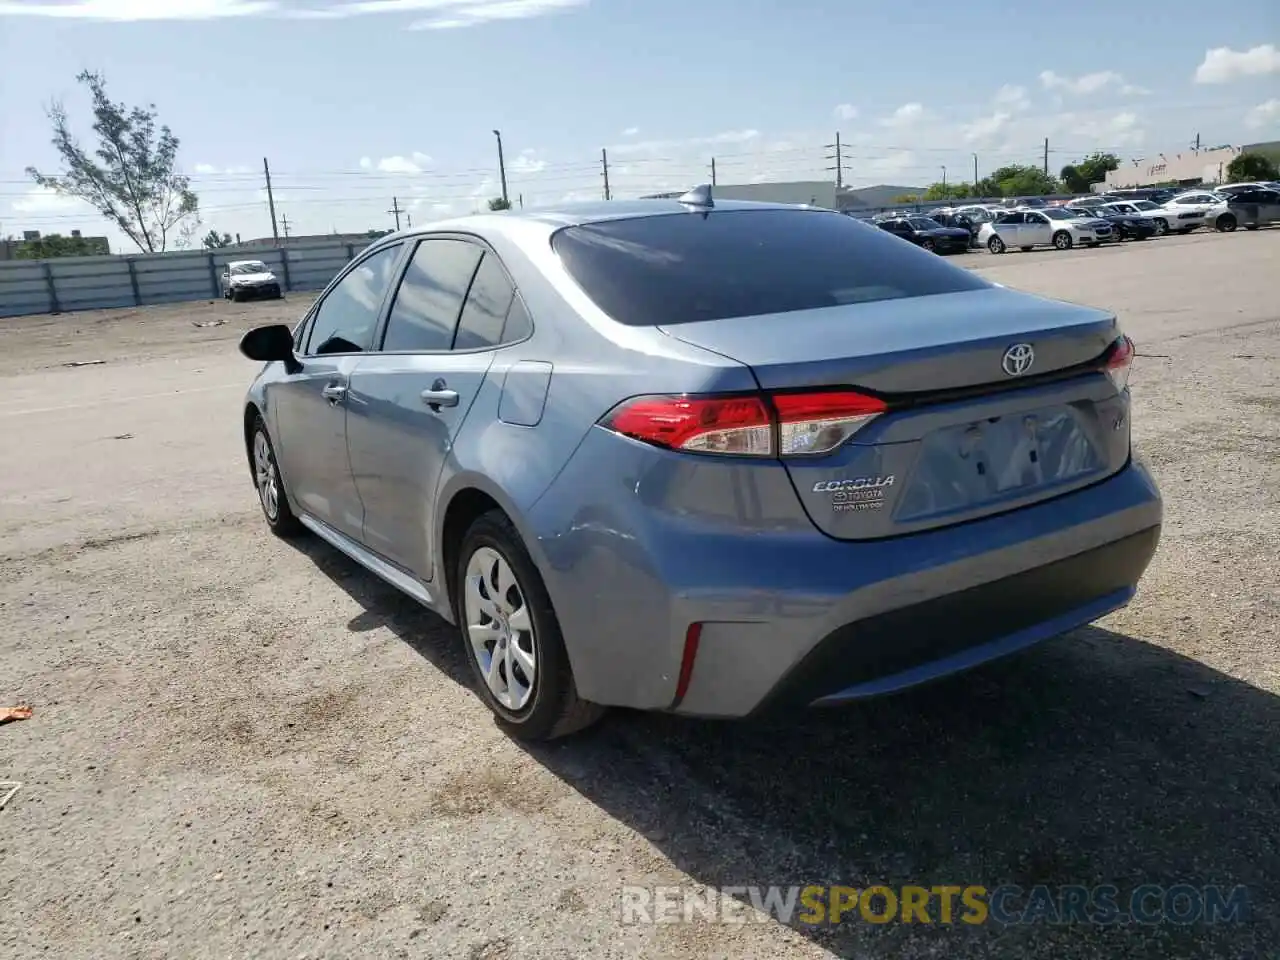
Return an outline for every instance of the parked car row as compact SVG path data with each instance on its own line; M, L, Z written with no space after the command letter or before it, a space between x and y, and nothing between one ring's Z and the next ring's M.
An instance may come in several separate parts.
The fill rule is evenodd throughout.
M1092 248L1109 242L1140 241L1171 233L1188 234L1202 227L1228 233L1242 227L1249 230L1280 222L1280 183L1244 183L1184 191L1142 190L1119 191L1050 205L1040 198L1005 201L999 204L969 204L935 209L927 213L895 211L861 219L940 255L982 247L997 255L1013 247L1024 250L1047 245L1063 251L1081 245Z

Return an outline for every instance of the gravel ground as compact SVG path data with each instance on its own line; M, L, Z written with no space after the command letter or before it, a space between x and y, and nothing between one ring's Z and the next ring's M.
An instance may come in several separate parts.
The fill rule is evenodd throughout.
M248 325L300 316L305 297L274 305L213 303L0 321L0 444L0 705L31 703L34 717L0 727L0 776L23 783L0 815L0 955L72 958L280 957L591 958L1013 957L1076 958L1275 957L1280 938L1280 779L1275 736L1280 727L1280 312L1274 279L1280 230L1061 253L965 256L962 261L1003 284L1117 309L1141 352L1133 377L1136 440L1168 496L1163 543L1133 605L1096 625L991 668L896 699L764 725L706 723L620 712L578 740L530 750L502 737L468 687L457 641L441 622L317 541L291 546L266 535L245 466L238 405L254 370L234 349ZM871 884L1246 884L1254 907L1249 922L1206 926L984 926L856 923L822 929L776 923L625 925L620 922L621 885L840 883Z

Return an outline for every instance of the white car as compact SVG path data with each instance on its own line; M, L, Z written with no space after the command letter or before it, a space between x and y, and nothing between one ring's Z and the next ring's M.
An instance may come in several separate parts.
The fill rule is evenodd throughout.
M1114 201L1103 205L1100 209L1111 210L1133 216L1139 216L1149 220L1155 225L1158 236L1169 232L1176 220L1160 205L1148 200L1126 200L1124 201ZM1202 220L1194 226L1199 226L1203 224Z
M283 296L281 283L264 262L257 260L229 261L221 275L222 294L224 298L235 301L259 297L278 299Z
M1117 238L1114 229L1108 221L1058 207L1039 209L1022 209L1001 214L992 222L984 224L979 232L979 243L995 254L1001 254L1013 246L1025 251L1038 246L1052 246L1060 250L1066 250L1078 244L1094 247Z
M1236 216L1229 212L1228 199L1211 191L1199 190L1181 194L1166 202L1162 207L1170 216L1171 229L1185 233L1199 226L1214 227L1221 232L1227 232L1236 226ZM1185 225L1196 224L1188 229Z

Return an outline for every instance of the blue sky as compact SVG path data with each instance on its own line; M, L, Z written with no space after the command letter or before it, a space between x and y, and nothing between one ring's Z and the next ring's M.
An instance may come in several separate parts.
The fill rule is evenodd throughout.
M0 234L103 229L102 220L76 202L36 191L22 173L27 164L57 169L43 108L53 96L64 97L75 122L88 135L89 106L72 78L84 67L104 71L114 100L154 104L181 139L180 162L200 196L204 227L255 237L271 234L261 187L261 160L270 158L278 208L296 234L390 227L393 196L420 222L470 209L499 193L494 128L503 131L510 193L529 204L601 196L601 148L608 148L615 197L679 188L705 181L714 156L720 183L830 177L827 145L841 131L849 184L916 184L972 178L974 152L982 174L1006 162L1038 162L1047 136L1052 170L1097 148L1134 158L1187 149L1198 132L1205 146L1280 138L1280 13L1273 0L1241 0L1221 15L1192 0L1150 3L900 0L888 3L806 0L300 0L0 0Z

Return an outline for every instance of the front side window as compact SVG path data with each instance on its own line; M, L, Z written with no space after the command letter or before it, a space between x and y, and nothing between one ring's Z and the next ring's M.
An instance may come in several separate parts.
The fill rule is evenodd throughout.
M475 244L453 238L430 238L422 241L415 251L398 290L388 319L382 350L388 352L432 352L450 349L463 303L484 250Z
M309 351L312 355L363 352L370 349L381 307L392 278L392 273L400 257L401 245L395 244L372 254L351 270L328 292L315 313L308 344Z

